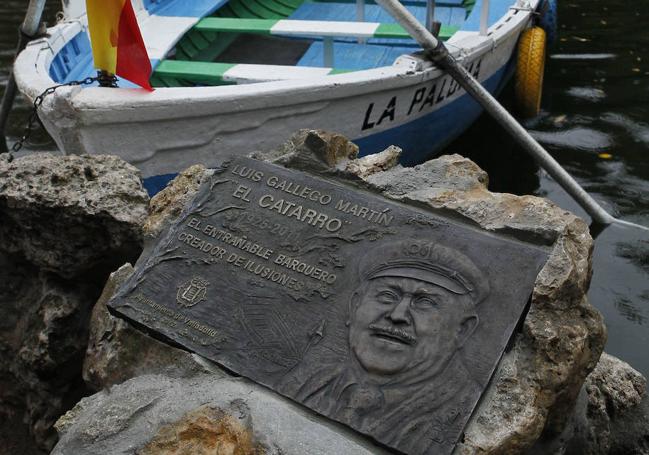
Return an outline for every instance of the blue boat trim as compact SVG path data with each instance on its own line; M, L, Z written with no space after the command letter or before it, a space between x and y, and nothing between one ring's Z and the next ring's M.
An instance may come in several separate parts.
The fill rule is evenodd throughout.
M462 96L445 106L417 119L388 130L358 139L353 140L359 147L360 151L359 156L364 156L381 151L391 145L396 145L402 149L401 164L406 165L414 165L423 162L455 139L478 118L482 110L476 101L469 95L465 93ZM508 71L509 63L500 69L482 84L492 93L496 93L503 87Z
M225 4L228 0L213 1L215 0L143 0L145 9L152 15L176 17L195 17L200 18L212 13Z
M500 0L498 1L490 1L489 4L488 27L490 27L503 17L509 10L511 5L511 2ZM464 23L460 30L463 31L471 31L475 32L480 30L480 19L483 0L477 0L470 14Z

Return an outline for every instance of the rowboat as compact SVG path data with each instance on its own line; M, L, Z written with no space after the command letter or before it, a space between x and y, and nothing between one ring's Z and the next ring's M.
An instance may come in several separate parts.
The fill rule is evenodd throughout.
M344 134L359 146L361 156L378 152L393 144L403 148L402 163L409 166L431 157L460 134L480 115L481 109L451 77L426 59L418 44L372 0L132 0L133 6L154 72L150 80L156 91L148 92L124 80L118 80L119 88L66 86L44 99L38 116L60 149L66 153L115 154L141 168L147 189L154 194L179 171L195 163L211 164L224 153L244 153L275 148L301 128L319 128ZM516 66L516 48L520 35L534 25L542 0L402 0L404 5L425 25L438 28L438 34L454 57L492 93L499 93ZM95 75L84 0L65 0L63 17L45 36L30 43L17 59L13 70L20 90L32 100L47 88Z

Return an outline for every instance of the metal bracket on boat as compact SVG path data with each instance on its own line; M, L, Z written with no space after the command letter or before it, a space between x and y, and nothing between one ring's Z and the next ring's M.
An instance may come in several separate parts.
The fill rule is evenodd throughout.
M427 57L432 61L436 63L442 62L449 58L449 52L442 40L437 40L437 44L433 49L428 49L424 48Z
M101 87L118 88L117 79L115 75L103 70L98 70L96 79Z

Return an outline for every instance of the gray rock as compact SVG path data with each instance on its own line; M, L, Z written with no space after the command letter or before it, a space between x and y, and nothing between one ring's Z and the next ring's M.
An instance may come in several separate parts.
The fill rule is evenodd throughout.
M141 184L139 171L119 158L111 156L62 156L47 154L36 154L23 157L10 162L6 158L0 161L0 251L24 256L27 260L42 269L53 272L65 278L71 278L96 267L109 266L113 271L120 263L110 263L111 257L137 257L141 248L142 236L142 224L147 214L148 196Z
M162 191L155 195L151 200L148 215L143 224L144 233L147 238L155 239L162 231L166 226L169 221L178 217L186 203L192 198L198 189L202 180L206 174L206 168L201 165L194 165L183 171Z
M456 154L451 155L443 155L438 158L410 168L393 165L370 169L374 172L365 172L359 176L367 180L375 190L397 198L413 192L430 190L436 188L462 190L460 191L483 190L488 186L488 175L473 162Z
M389 170L397 165L402 151L399 147L391 146L381 152L360 158L348 161L345 171L361 178L364 178L382 171Z
M0 253L0 307L4 310L0 319L0 421L9 428L26 421L37 444L44 448L51 448L57 439L52 425L64 410L78 400L84 391L79 375L81 362L87 341L87 324L91 303L97 297L92 283L75 283L63 280L55 275L41 270L30 264L13 260ZM12 437L12 432L6 431L7 438Z
M284 144L280 148L266 152L256 152L251 155L252 158L272 162L287 167L321 173L332 173L338 168L343 168L346 163L357 157L359 148L343 135L321 130L311 130L305 129L297 132Z
M149 454L166 455L185 453L196 455L220 453L286 455L346 454L367 455L384 453L381 449L348 429L317 416L308 410L244 379L218 378L208 375L177 379L154 375L139 377L82 400L78 405L60 419L56 426L61 438L51 455Z
M625 454L649 454L649 398L646 393L646 379L629 365L621 360L604 353L595 369L587 378L583 388L585 398L576 409L574 435L567 445L564 453L582 453L586 455Z
M300 131L282 149L254 156L287 166L318 173L375 191L395 200L438 209L489 231L504 233L523 239L533 238L553 247L550 258L537 278L528 313L471 419L456 454L472 454L521 453L529 449L541 435L548 437L561 433L570 417L586 377L596 365L606 339L606 331L600 314L587 301L586 294L591 278L592 239L584 221L541 198L487 192L488 175L473 163L457 155L445 156L413 168L403 168L395 163L392 151L376 163L355 162L353 149L337 136L315 131ZM188 200L206 171L197 169L177 187L173 185L160 195L159 219L153 224L159 226L170 221L179 212L180 202ZM328 137L336 137L334 143L325 146ZM177 207L170 211L164 207Z
M50 450L56 441L56 434L52 427L57 418L88 392L81 378L81 367L87 343L89 316L110 271L127 261L137 259L143 243L142 224L147 213L148 197L142 186L139 171L116 157L104 156L64 156L35 153L10 162L6 155L0 156L0 306L4 309L0 325L0 436L9 438L21 432L11 431L25 421L38 446ZM0 447L27 446L26 441L0 441Z

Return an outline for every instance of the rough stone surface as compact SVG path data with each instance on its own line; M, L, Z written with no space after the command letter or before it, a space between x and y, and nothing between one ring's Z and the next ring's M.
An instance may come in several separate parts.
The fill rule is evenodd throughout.
M322 145L330 135L315 131L300 131L281 149L266 153L255 153L255 157L294 168L322 174L382 193L387 197L408 203L436 208L451 216L458 217L490 231L509 234L521 238L532 238L553 246L550 259L537 278L528 314L495 372L494 377L467 426L464 437L456 450L457 454L486 454L521 453L529 449L540 436L549 437L561 432L570 416L585 378L595 366L604 346L606 335L601 315L587 302L586 295L591 275L592 241L586 223L546 200L530 196L490 193L487 189L488 176L474 163L457 155L445 156L413 168L393 167L392 153L387 153L376 163L354 162L354 149L339 139L328 145ZM201 179L200 170L182 184L189 190L170 193L160 212L172 216L176 211L165 212L164 205L172 206L178 193L186 201Z
M81 377L81 366L87 343L89 314L109 273L124 262L138 258L143 240L141 227L149 199L141 184L138 170L115 157L103 156L59 156L37 153L10 162L5 155L0 156L0 305L3 309L0 328L0 447L15 446L14 429L23 421L40 448L50 449L57 440L52 425L60 415L87 392Z
M45 270L52 271L66 278L73 277L106 262L106 258L118 251L125 251L121 256L125 256L141 248L141 227L147 212L148 197L141 184L139 170L114 156L60 156L48 154L23 156L11 162L0 159L0 249L10 253L19 253L32 263Z
M311 130L305 129L297 132L282 146L278 149L266 152L258 152L251 154L252 158L269 161L288 167L307 169L313 169L327 173L331 172L332 168L343 167L348 161L357 157L359 149L356 145L340 134L319 130Z
M649 454L649 401L646 393L646 379L628 364L608 354L603 354L597 366L587 378L583 388L587 399L576 410L577 416L573 439L568 444L565 454L577 451L586 455L623 454Z
M150 202L149 214L144 223L144 232L147 237L156 237L164 228L168 220L178 217L185 205L195 193L198 189L206 171L205 167L201 165L194 165L180 173L167 187L152 198Z
M456 154L451 155L443 155L438 158L410 168L395 166L383 167L374 172L363 173L360 177L365 178L375 189L395 197L400 197L421 190L437 188L448 190L450 189L469 192L473 190L482 191L488 186L488 175L473 162Z
M162 376L151 375L138 377L82 400L79 404L56 423L61 438L51 455L142 454L197 454L277 455L284 454L317 455L376 454L384 453L380 448L369 443L348 429L316 416L308 410L242 378L215 378L210 375L200 375L192 378L174 379Z
M57 437L51 427L61 413L83 395L78 394L80 384L78 370L86 344L88 315L91 301L96 297L91 285L66 282L55 275L45 272L26 262L13 260L0 253L0 306L2 310L0 321L0 420L9 428L24 421L28 422L31 433L40 447L51 448ZM7 431L7 439L11 439L11 432Z
M646 380L641 374L619 359L604 353L596 367L587 378L582 388L576 405L563 432L552 437L542 437L529 452L529 455L645 455L649 454L649 396L646 392Z
M224 409L214 406L204 405L186 413L178 421L160 428L152 440L147 443L139 453L141 455L177 455L190 452L197 455L225 454L260 455L278 451L272 449L256 440L249 410L243 400L234 400L228 404L228 409Z
M133 273L133 267L127 263L111 275L100 297L92 311L89 340L83 367L83 377L87 384L96 391L121 383L128 379L145 374L163 373L171 377L191 376L200 372L212 371L218 373L217 367L208 368L189 352L169 346L146 335L123 320L112 316L105 305L120 285Z
M399 147L391 146L384 150L384 151L357 159L348 161L345 171L355 175L361 178L364 178L376 173L390 169L397 165L402 151Z

